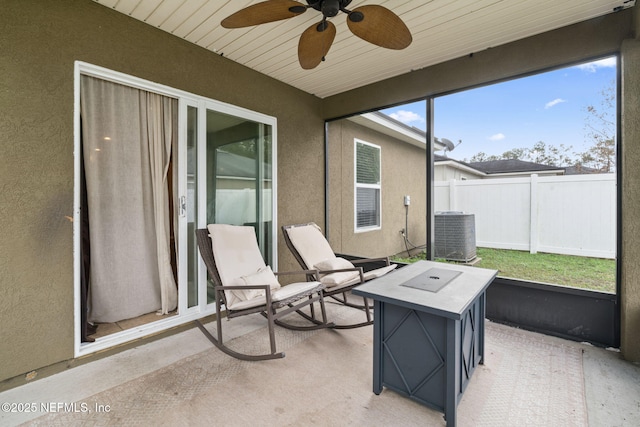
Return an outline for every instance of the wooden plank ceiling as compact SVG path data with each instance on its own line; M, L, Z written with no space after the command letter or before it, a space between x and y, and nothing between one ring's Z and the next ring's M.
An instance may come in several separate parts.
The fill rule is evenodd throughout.
M347 8L352 9L362 5L377 4L391 9L406 23L413 36L413 43L406 49L399 51L384 49L365 42L351 33L346 24L346 15L341 13L330 20L337 26L337 35L325 61L313 70L303 70L298 63L297 54L298 39L305 29L321 20L321 13L311 8L301 15L285 20L242 29L226 29L220 26L221 19L260 0L93 0L98 3L139 20L307 92L323 98L371 83L510 42L634 6L636 0L354 0Z

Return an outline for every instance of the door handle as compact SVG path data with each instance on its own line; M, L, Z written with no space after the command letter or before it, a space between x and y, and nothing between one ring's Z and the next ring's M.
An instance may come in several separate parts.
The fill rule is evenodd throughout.
M179 202L179 206L180 216L182 217L186 216L186 198L185 196L181 196Z

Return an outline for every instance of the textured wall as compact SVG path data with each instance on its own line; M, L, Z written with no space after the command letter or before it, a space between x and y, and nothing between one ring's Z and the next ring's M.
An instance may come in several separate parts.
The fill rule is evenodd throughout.
M399 231L405 228L405 209L402 196L410 195L412 200L409 210L409 239L418 246L424 244L426 236L426 155L424 149L393 139L345 119L331 122L328 127L329 141L329 235L332 246L336 252L371 257L394 255L405 251L404 242ZM358 233L354 233L354 137L381 147L381 162L382 226L380 230Z
M640 214L640 158L640 71L640 39L625 41L622 48L622 62L624 67L622 75L623 85L622 108L622 139L623 143L622 154L622 214L623 218L622 247L621 329L621 351L625 359L640 362L640 262Z
M312 220L324 223L324 203L320 189L324 187L323 148L323 120L320 115L321 103L318 99L133 19L87 0L41 1L3 0L0 18L0 145L2 154L0 158L0 291L0 324L2 340L0 347L0 381L73 357L73 225L66 217L72 217L74 188L73 80L74 60L80 60L274 116L278 119L279 221L283 223ZM280 237L281 266L296 266Z

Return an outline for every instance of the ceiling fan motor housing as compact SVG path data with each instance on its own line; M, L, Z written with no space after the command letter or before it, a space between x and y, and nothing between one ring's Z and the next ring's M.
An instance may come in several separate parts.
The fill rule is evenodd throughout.
M313 8L317 10L322 12L324 17L333 17L337 15L339 11L345 8L350 4L352 0L307 0L308 5Z

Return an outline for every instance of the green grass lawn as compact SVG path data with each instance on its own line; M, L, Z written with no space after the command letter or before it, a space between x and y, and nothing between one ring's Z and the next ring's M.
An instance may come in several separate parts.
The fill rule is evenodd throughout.
M616 261L614 260L542 253L533 254L523 251L477 248L477 256L482 260L474 265L478 267L494 269L499 271L498 276L573 287L589 289L599 291L615 293L616 269ZM420 259L425 259L425 254L423 253L418 256L410 258L394 258L395 261L404 262L414 262ZM437 261L446 262L439 258Z

